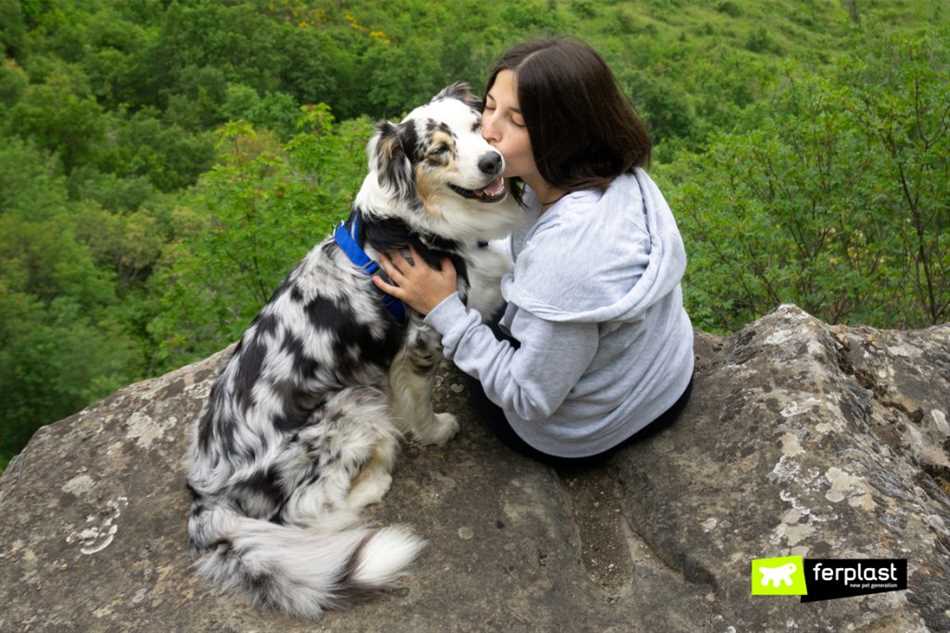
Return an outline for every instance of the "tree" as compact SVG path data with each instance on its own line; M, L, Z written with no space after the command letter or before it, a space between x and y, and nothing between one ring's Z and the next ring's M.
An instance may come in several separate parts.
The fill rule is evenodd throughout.
M46 220L61 212L67 205L66 181L59 161L45 152L38 149L33 143L16 138L11 138L0 144L0 216L8 215L37 220Z
M950 207L950 101L950 51L947 46L950 30L945 27L940 33L917 37L905 37L873 33L866 58L849 58L842 75L851 88L854 101L849 110L864 137L874 148L875 170L889 186L868 183L876 195L876 203L897 212L898 222L889 223L898 241L894 246L905 265L894 272L893 282L911 290L916 310L926 314L926 321L935 324L947 320L950 315Z
M45 78L44 83L28 86L20 100L10 109L7 124L7 134L31 140L42 148L59 153L67 173L76 166L91 159L94 149L103 140L105 129L102 109L91 95L76 88L85 84L85 78L78 79L68 74L65 67L61 67ZM79 71L72 69L70 73Z
M140 352L109 312L116 302L110 274L95 267L90 251L74 237L67 213L60 212L47 219L32 221L10 212L0 216L0 385L5 397L0 403L0 457L6 459L16 453L41 424L64 417L95 398L104 396L136 375Z
M0 46L4 56L15 58L24 53L26 28L19 0L0 0Z

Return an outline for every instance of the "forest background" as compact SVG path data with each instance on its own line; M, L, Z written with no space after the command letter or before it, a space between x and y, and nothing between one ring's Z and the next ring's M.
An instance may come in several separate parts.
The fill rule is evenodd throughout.
M626 94L648 122L656 144L651 169L677 216L690 258L683 291L695 326L710 332L730 332L786 301L827 321L909 329L947 321L950 296L948 241L949 8L943 0L637 0L528 0L498 3L475 0L356 2L321 0L0 0L0 369L0 470L40 425L59 419L126 384L202 359L236 339L282 277L346 213L365 172L364 147L376 119L396 119L452 81L467 80L481 93L489 65L509 45L538 35L571 34L590 42L608 60Z

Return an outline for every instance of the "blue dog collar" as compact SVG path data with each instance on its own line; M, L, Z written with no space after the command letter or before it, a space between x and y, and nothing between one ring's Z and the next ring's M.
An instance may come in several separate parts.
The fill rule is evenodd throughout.
M337 244L355 266L368 276L376 274L380 269L378 263L371 259L358 244L359 226L359 214L353 214L350 229L347 230L345 221L341 221L334 233L334 239ZM383 295L383 302L388 311L400 322L406 320L406 312L404 304L398 299L380 290Z

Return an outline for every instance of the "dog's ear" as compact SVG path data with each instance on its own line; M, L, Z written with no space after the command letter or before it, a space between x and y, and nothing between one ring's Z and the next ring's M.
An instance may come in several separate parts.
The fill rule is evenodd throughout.
M388 121L381 121L376 126L377 132L371 140L369 146L370 169L374 169L380 186L390 188L398 197L409 200L415 197L416 193L410 156L414 149L411 137L416 132L411 122L395 125Z
M458 99L470 107L480 112L482 109L482 100L472 93L471 89L468 83L464 82L456 82L446 87L437 94L431 101L436 101L441 99L450 98Z

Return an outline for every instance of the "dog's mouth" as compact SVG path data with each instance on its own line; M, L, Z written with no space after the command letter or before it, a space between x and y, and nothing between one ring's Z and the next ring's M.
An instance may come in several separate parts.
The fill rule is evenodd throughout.
M463 197L473 199L485 203L490 203L497 202L505 198L506 194L505 182L503 177L499 177L488 185L480 189L473 190L464 188L448 183L448 186L454 191Z

